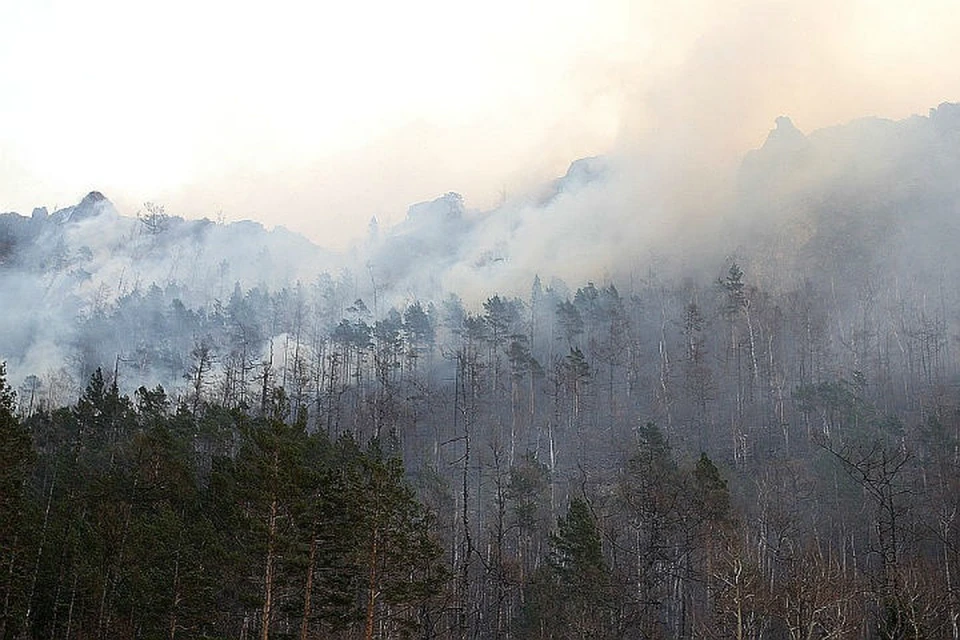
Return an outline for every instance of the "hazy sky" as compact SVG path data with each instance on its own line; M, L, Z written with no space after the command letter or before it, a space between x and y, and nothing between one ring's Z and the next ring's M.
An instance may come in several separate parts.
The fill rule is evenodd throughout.
M960 7L955 0L795 1L532 0L450 0L266 2L179 0L145 3L128 0L0 0L0 211L65 206L98 188L132 216L146 200L164 204L169 212L194 217L250 218L299 230L322 244L338 245L364 231L371 214L389 222L399 220L408 205L453 189L463 193L470 207L483 207L563 172L576 157L658 146L680 158L706 163L732 158L761 142L778 114L789 114L804 132L864 115L900 118L960 97Z

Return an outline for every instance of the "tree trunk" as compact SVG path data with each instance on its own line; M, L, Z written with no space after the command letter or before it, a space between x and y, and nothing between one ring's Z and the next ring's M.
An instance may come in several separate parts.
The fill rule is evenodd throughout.
M264 579L265 587L264 601L262 611L261 640L268 640L272 608L274 571L276 526L278 505L275 494L271 502L268 529L268 547L265 565Z
M177 611L181 600L180 581L180 557L182 544L183 526L181 523L178 539L178 544L175 556L174 565L173 588L173 600L171 610L171 616L170 627L168 636L169 640L175 640L176 632L178 624L178 616Z
M300 633L300 640L308 640L309 624L314 574L314 569L317 546L317 540L315 534L311 539L307 572L304 594L304 602Z
M364 636L365 640L372 640L374 634L376 599L378 547L378 530L375 528L372 534L372 540L369 561L368 594L366 612L366 624Z
M5 590L3 611L0 617L0 638L6 638L6 626L7 622L10 618L10 598L14 583L13 579L16 555L15 549L19 538L15 536L13 541L13 545L10 551L10 560L8 568L7 586Z

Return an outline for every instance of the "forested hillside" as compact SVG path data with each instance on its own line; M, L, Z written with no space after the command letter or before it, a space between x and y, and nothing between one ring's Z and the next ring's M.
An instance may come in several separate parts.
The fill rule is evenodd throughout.
M70 314L44 310L23 330L8 313L3 354L19 371L2 392L2 637L133 638L401 638L957 638L960 621L960 447L958 245L960 122L955 105L943 105L928 117L899 122L865 121L804 136L785 119L743 166L734 206L705 232L617 256L576 281L553 277L567 247L547 225L542 240L557 254L518 283L534 221L587 202L617 179L599 160L572 172L536 202L472 214L454 193L414 209L398 229L373 232L346 269L309 278L243 279L197 267L192 286L176 275L103 290L94 271L69 290L64 269L27 256L24 241L7 241L2 264L5 301L23 272L76 293ZM197 237L231 229L211 223L200 235L165 236L191 224L152 210L124 232L159 265L164 247L204 247L202 264L217 263ZM43 333L44 320L70 317L69 331ZM448 283L470 281L470 291L449 290ZM6 219L7 228L27 229L19 217Z

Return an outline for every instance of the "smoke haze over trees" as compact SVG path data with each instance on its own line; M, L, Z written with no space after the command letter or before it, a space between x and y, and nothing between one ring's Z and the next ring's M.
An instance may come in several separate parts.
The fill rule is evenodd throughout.
M489 211L474 211L454 192L410 208L404 222L385 228L372 221L369 236L344 253L325 250L288 231L242 222L185 221L154 203L125 218L97 191L66 210L0 215L0 357L7 365L0 394L3 470L3 636L140 637L317 637L544 638L553 637L882 638L958 636L958 537L960 321L960 105L942 104L925 116L896 121L865 119L805 135L782 116L762 147L746 155L732 185L708 193L659 152L577 160L563 178Z

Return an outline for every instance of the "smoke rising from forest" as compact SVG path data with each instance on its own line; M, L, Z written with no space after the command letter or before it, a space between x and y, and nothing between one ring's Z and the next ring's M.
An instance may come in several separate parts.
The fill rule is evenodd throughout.
M955 179L960 163L955 144L960 128L957 105L944 104L928 116L896 121L865 119L804 135L787 118L778 118L764 145L746 156L732 178L704 178L695 161L684 165L685 153L662 153L663 147L575 161L564 176L486 212L474 210L456 193L413 206L400 224L372 225L367 238L339 255L319 248L282 227L269 232L258 224L183 220L155 205L144 205L137 218L121 216L105 197L93 193L78 205L53 213L37 210L31 218L5 215L2 272L5 307L2 351L14 382L66 368L76 376L94 366L127 368L146 378L142 382L182 388L187 354L205 331L199 328L235 297L255 288L268 296L287 290L314 302L306 315L334 314L333 324L360 298L376 318L417 301L439 303L453 294L474 311L492 294L528 298L535 275L561 293L591 282L615 284L627 293L640 281L693 282L708 288L734 259L742 263L756 284L783 291L805 280L825 276L851 287L865 286L871 275L890 273L902 291L926 292L958 271L949 240L957 235ZM260 340L290 335L289 309L261 309ZM152 367L132 354L166 334L176 332L165 368ZM151 299L154 318L124 317L121 301ZM176 327L158 324L176 300L185 314Z
M528 144L512 124L495 120L489 128L472 121L468 134L424 119L334 159L301 158L275 165L228 167L201 187L187 184L167 194L168 228L150 228L132 215L151 211L130 202L130 193L105 193L120 202L123 213L45 224L39 215L28 224L9 218L1 272L4 309L1 355L10 360L11 380L67 368L89 370L90 359L74 341L77 324L114 309L117 299L158 286L165 306L177 299L189 310L210 310L240 290L311 286L323 271L345 283L341 311L359 297L378 313L416 300L439 301L454 293L474 311L492 293L527 297L535 275L548 286L557 278L573 289L588 281L628 286L646 277L712 283L732 258L751 265L753 279L779 285L814 274L817 260L841 251L833 235L846 234L861 263L872 266L879 252L904 279L917 278L919 268L937 280L953 265L948 253L927 242L951 236L956 137L951 108L930 119L858 121L805 136L777 116L790 115L805 133L867 114L902 116L960 93L951 65L960 44L944 35L958 20L948 3L927 6L904 21L898 9L874 3L764 3L748 0L722 6L695 1L670 8L637 6L625 26L624 48L617 53L586 48L570 61L566 94L577 107L556 117L553 130ZM249 222L224 225L176 218L216 199L229 213L254 209L265 224L280 218L319 242L343 245L345 231L338 219L385 211L376 234L336 254L310 245L301 236L279 229L269 232ZM451 189L467 193L415 206L402 218L388 199ZM578 151L593 148L591 128L609 131L601 156L574 161L564 178L546 181ZM108 368L124 357L105 335L94 359ZM504 202L487 206L505 185ZM167 375L146 381L183 384ZM744 150L762 146L742 165ZM576 120L592 123L586 129L567 125ZM919 220L903 228L907 215ZM415 177L392 170L403 166ZM616 126L595 124L605 117Z
M95 0L76 9L44 2L39 14L0 7L0 82L16 99L0 103L0 192L19 200L41 182L71 185L77 205L0 216L0 637L272 637L276 636L393 638L662 637L956 637L960 610L960 395L960 109L959 42L960 16L952 2L715 2L551 1L314 6L282 0L269 8L175 0L134 11L115 0ZM29 24L38 15L64 21L41 39ZM39 79L72 98L58 101L35 89ZM25 62L8 76L10 51Z
M945 4L904 23L890 7L828 3L771 3L747 1L719 7L693 3L651 16L638 10L637 20L648 20L662 32L688 34L655 53L635 42L629 56L616 61L584 58L577 74L584 102L602 95L617 100L620 123L616 147L593 163L602 167L595 181L542 203L542 192L528 182L476 230L450 273L451 289L483 299L483 284L524 295L531 272L549 273L571 281L586 277L601 280L631 272L645 272L649 262L667 263L699 275L749 245L744 235L796 213L803 203L779 206L799 189L816 190L820 184L878 180L882 164L907 152L882 131L838 141L836 147L796 174L780 172L771 185L752 184L748 190L762 190L772 201L762 204L755 194L742 194L740 163L747 151L762 145L777 115L791 116L803 131L809 132L871 114L905 116L916 110L919 95L934 105L960 90L947 67L958 46L952 39L922 35L929 26L955 23L957 19ZM876 59L895 61L889 73L878 73ZM941 78L933 93L916 76ZM477 297L470 294L473 278L480 285Z
M244 223L183 220L151 204L126 219L99 192L62 211L0 216L0 285L7 296L0 357L8 361L20 403L0 384L0 418L23 434L17 460L29 460L31 437L44 467L30 493L37 516L53 501L57 464L80 464L88 490L58 489L54 525L110 542L112 518L84 522L88 514L133 513L141 478L185 477L196 513L166 508L180 526L154 526L155 502L144 500L130 526L137 544L178 555L183 541L232 545L243 562L210 562L206 554L185 554L199 573L239 580L195 595L197 625L241 635L253 618L267 637L272 628L334 628L391 619L422 626L427 605L441 622L436 637L526 637L549 628L558 637L576 621L598 637L738 635L744 612L782 637L801 627L845 637L895 637L905 625L945 637L960 605L949 588L958 567L957 537L957 357L960 225L960 105L944 103L924 115L897 121L869 118L805 134L781 116L763 144L744 158L726 202L698 220L697 198L671 197L662 187L670 165L605 157L580 159L558 180L490 211L470 210L456 192L412 206L400 225L371 224L368 237L345 254L330 254L291 232ZM45 537L19 534L42 518L12 518L22 576L44 556L44 584L37 619L56 626L71 588L107 595L82 599L77 618L109 631L126 624L125 599L108 592L143 597L178 581L104 580L97 546L80 545L64 576L60 550L44 553ZM391 502L413 518L424 555L392 553L390 574L368 571L381 507L318 541L318 513L299 507L334 496L371 496L378 506L393 486L405 499ZM361 567L370 581L344 580L349 598L323 596L316 608L285 585L312 585L301 558L276 553L278 582L248 578L275 554L257 535L272 536L280 503L285 534L302 549L323 544L318 579L332 585ZM446 565L430 593L401 592L423 605L393 614L375 580L395 575L409 586L410 563ZM394 480L363 493L337 483L352 459L369 479L378 473L386 445ZM133 576L170 566L170 554L128 553L108 571ZM586 549L598 596L569 579L563 549ZM32 600L30 581L14 578L19 603ZM313 618L312 611L331 605L340 622ZM267 487L267 492L223 492L229 486ZM170 620L166 613L146 622L158 629ZM350 506L333 501L331 514L348 514ZM261 607L276 592L278 608Z
M217 29L217 3L200 12L186 3L172 2L152 10L148 21L110 0L100 0L81 11L49 7L10 12L10 36L0 47L12 63L0 66L13 100L4 105L4 122L17 125L0 133L4 145L3 208L24 212L37 205L65 205L93 187L107 193L123 212L131 215L148 199L186 217L213 216L222 209L230 219L251 218L296 229L321 245L345 246L375 213L387 225L401 221L406 204L454 189L473 207L490 210L504 191L512 198L561 173L573 158L598 154L633 155L658 146L657 162L671 164L676 198L697 184L697 199L716 192L704 180L729 176L743 152L760 144L773 118L785 113L806 132L871 114L898 119L960 94L952 62L958 58L958 17L950 2L764 2L744 0L719 4L702 0L677 3L597 2L587 9L580 3L494 3L478 7L442 7L431 0L385 9L394 28L373 31L354 8L322 17L311 11L299 22L231 6L231 30ZM101 100L76 100L63 110L37 82L69 95L84 96L94 86ZM181 44L175 50L138 41L151 27ZM356 72L326 50L350 51ZM267 44L253 53L246 44L256 38ZM688 180L680 167L702 167ZM272 48L269 39L294 31ZM345 139L328 140L329 131L343 132ZM92 47L88 33L104 34ZM330 29L325 39L310 30Z

